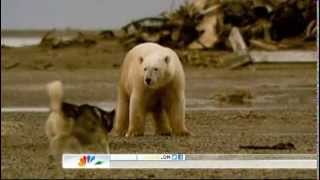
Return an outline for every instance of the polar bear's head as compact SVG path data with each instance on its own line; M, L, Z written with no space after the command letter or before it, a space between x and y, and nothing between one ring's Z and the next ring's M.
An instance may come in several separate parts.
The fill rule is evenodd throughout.
M143 73L144 78L143 78L145 86L152 89L156 89L161 87L167 83L171 78L173 73L172 72L170 67L172 66L170 60L171 62L170 56L166 54L156 53L154 53L144 57L140 57L139 60L142 65Z

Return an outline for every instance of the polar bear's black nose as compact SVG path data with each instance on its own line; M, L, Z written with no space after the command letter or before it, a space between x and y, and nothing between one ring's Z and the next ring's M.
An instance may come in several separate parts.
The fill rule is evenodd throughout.
M146 80L145 80L148 85L151 83L151 79L150 78L146 78Z

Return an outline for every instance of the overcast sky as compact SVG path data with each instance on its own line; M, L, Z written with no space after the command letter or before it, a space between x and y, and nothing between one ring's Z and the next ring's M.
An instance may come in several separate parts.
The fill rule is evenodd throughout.
M185 0L1 0L1 29L50 29L54 28L61 29L69 28L78 29L113 29L118 28L135 19L145 17L157 15L164 11L168 11L173 7L177 7Z

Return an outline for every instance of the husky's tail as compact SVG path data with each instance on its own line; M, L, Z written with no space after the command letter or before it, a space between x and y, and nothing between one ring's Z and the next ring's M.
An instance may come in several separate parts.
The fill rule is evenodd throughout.
M61 81L54 81L52 82L47 84L47 91L49 96L50 102L50 107L51 111L56 112L60 112L61 110L62 103L63 99L63 86Z

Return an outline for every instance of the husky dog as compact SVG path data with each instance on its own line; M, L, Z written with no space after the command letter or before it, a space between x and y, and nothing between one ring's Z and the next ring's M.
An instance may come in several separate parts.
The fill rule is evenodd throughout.
M109 154L109 147L108 134L112 129L115 110L108 112L94 106L86 104L80 105L71 104L63 101L63 86L61 81L55 81L47 84L47 89L50 101L50 113L45 126L46 134L50 142L49 150L51 158L53 156L61 155L64 152L81 152L84 145L96 145L103 146Z

